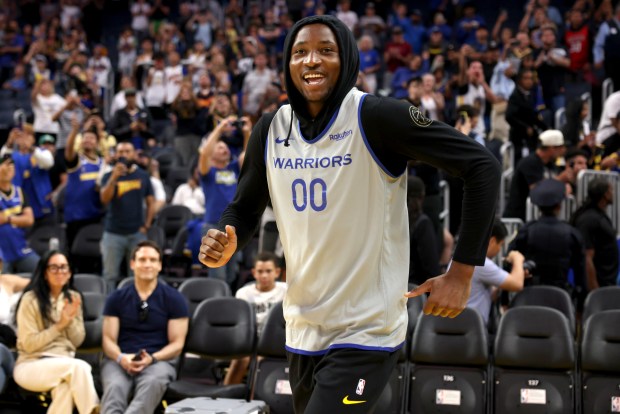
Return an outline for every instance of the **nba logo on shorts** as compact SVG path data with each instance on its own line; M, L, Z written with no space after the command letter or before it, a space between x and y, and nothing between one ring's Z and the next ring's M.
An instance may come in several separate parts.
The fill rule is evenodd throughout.
M362 395L364 390L365 385L365 381L364 379L360 379L357 386L356 390L356 394L358 395Z

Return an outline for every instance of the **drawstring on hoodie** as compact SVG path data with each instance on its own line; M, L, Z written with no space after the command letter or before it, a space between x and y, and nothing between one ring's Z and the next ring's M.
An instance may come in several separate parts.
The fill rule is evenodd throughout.
M292 106L291 107L291 114L288 132L284 142L284 146L287 147L289 147L289 140L292 129L293 122L293 118L294 112Z

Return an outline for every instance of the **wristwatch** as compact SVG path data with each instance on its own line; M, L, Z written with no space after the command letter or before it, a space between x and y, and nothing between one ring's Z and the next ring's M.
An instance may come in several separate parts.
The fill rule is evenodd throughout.
M152 359L151 365L152 364L154 364L158 362L158 359L153 355L155 354L150 354L150 355Z

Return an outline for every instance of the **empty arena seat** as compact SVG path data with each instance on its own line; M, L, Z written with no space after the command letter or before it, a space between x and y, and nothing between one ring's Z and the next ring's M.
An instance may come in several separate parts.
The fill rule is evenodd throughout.
M608 286L595 289L589 292L586 298L582 317L582 321L585 323L592 314L607 310L620 310L620 286Z
M571 331L574 336L576 323L575 310L573 302L567 291L555 286L543 285L527 286L522 291L517 293L510 303L510 308L525 306L538 306L549 307L557 310L565 316L568 320Z

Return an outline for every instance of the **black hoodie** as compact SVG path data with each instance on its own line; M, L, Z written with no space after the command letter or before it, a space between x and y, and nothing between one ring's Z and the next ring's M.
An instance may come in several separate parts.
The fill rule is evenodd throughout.
M355 39L352 33L340 20L333 16L312 16L297 22L292 28L286 38L284 48L283 70L285 77L285 86L288 96L290 105L299 119L302 133L307 139L312 140L326 127L333 115L338 109L344 98L355 85L357 80L360 62L359 53ZM303 27L315 23L326 24L332 31L337 39L341 68L341 73L333 92L326 104L316 118L312 119L309 113L305 98L301 94L294 85L291 77L288 62L290 61L292 45L299 30Z
M378 160L394 177L405 173L408 160L415 159L430 164L464 180L463 214L458 244L453 259L464 264L479 265L484 264L490 231L494 218L501 174L500 166L494 156L482 146L446 124L424 118L418 109L405 101L368 95L364 100L360 112L362 127L371 149ZM291 29L285 42L284 59L285 82L291 106L279 109L291 114L293 110L300 120L303 136L309 140L316 137L326 126L346 95L355 85L359 68L359 55L353 35L341 21L332 16L312 16L301 20ZM305 100L292 83L288 67L292 45L296 35L302 27L314 23L325 24L333 31L338 42L341 67L339 80L325 106L313 121L309 115ZM264 157L269 128L275 113L270 113L262 116L254 127L249 141L234 200L224 212L218 225L221 230L226 225L233 225L237 231L239 250L250 240L256 230L269 199L269 191ZM367 235L351 235L357 237Z

